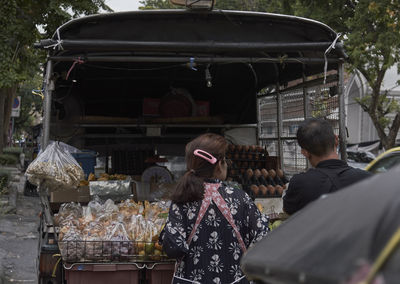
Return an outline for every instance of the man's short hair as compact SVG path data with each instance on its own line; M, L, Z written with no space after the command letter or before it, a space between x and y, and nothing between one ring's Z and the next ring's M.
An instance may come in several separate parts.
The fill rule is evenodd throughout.
M333 129L331 125L328 121L321 119L314 118L310 118L302 122L299 127L297 133L297 137L298 143L302 148L306 150L310 153L320 157L325 155L329 153L334 150L335 144L335 135Z

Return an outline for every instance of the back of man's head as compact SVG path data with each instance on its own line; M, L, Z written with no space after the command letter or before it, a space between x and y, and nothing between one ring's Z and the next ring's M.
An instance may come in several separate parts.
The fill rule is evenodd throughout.
M297 137L298 143L300 147L317 156L322 157L330 153L334 150L335 144L335 135L333 131L331 124L327 121L322 119L313 118L309 118L302 122L299 127L297 133Z

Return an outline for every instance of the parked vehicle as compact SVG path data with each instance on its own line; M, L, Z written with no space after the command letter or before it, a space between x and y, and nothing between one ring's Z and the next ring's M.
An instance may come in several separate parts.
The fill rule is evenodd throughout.
M247 276L262 283L274 284L281 283L289 284L302 283L320 284L347 283L383 283L394 284L399 282L400 272L399 268L400 254L400 221L398 217L400 213L400 199L398 193L398 176L400 168L396 167L383 174L349 186L346 190L338 191L311 204L286 221L260 242L242 258L242 267ZM279 247L284 243L284 248Z
M373 173L380 173L385 172L394 167L400 164L400 147L395 147L393 148L388 150L381 154L368 164L364 169Z
M344 131L343 69L343 61L346 56L335 32L326 25L312 20L290 16L250 12L190 10L148 10L96 15L75 19L59 27L52 38L38 43L36 47L49 49L49 54L45 75L45 95L43 145L48 145L50 139L64 142L77 148L95 151L104 161L104 171L110 174L126 174L145 183L153 180L148 171L154 170L155 180L163 175L177 179L186 166L182 164L185 144L203 132L215 132L226 136L234 144L229 153L236 164L229 172L229 178L240 182L247 169L285 169L285 145L296 138L282 129L289 123L300 121L311 114L309 102L321 101L327 94L336 99L332 104L337 112L335 116L327 112L328 107L320 104L324 114L336 125L340 135L342 158L346 157ZM67 283L74 283L72 275L82 277L86 269L99 271L103 268L75 264L52 257L59 254L57 231L52 220L59 204L51 203L42 195L43 208L41 232L39 276L42 282L64 283L68 274ZM281 192L273 187L273 192L257 190L254 197L280 197ZM276 133L265 133L262 127L271 122L276 128ZM155 264L137 264L135 271L140 268L152 272ZM140 271L137 281L155 281L155 276L144 277ZM122 271L114 265L106 268L121 277ZM289 171L297 171L296 164L291 163ZM266 147L273 144L275 150L268 152ZM169 173L159 165L167 166ZM296 147L289 143L295 153Z

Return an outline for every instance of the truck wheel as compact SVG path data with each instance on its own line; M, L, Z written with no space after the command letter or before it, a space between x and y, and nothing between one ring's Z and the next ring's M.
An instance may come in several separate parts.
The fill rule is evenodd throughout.
M60 284L62 283L58 283L56 279L52 278L45 277L41 277L39 280L39 284Z
M24 190L24 195L26 196L35 197L39 196L37 191L37 187L29 182L28 180L25 181Z

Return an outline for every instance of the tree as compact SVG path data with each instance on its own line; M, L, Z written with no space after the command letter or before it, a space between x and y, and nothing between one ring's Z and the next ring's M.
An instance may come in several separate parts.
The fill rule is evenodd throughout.
M140 6L139 9L143 10L156 9L174 9L178 8L178 7L170 3L169 0L142 0L138 2L144 6Z
M218 0L216 2L215 9L233 10L250 11L267 11L269 7L278 7L283 6L291 0L278 1L280 0ZM144 5L138 8L141 9L171 9L182 8L179 6L172 5L169 0L141 0L139 4Z
M388 149L393 147L400 127L400 107L397 101L388 98L386 90L382 90L382 82L387 70L397 64L400 68L400 2L392 0L296 0L218 0L215 8L224 9L262 11L295 15L314 19L323 22L338 32L342 33L342 38L349 57L349 63L346 67L349 71L360 72L366 79L371 89L371 94L358 101L362 108L369 114L384 147ZM158 2L167 2L160 0L146 0L142 3L152 2L152 8L163 8L157 5Z
M351 59L352 67L360 71L366 79L373 92L359 101L362 108L368 113L372 120L385 149L389 149L393 147L400 127L400 108L397 101L388 99L387 94L387 90L381 90L382 83L387 70L400 61L399 50L400 52L400 3L397 1L381 1L366 3L370 1L360 2L355 10L355 14L354 18L349 20L348 24L352 32L348 34L347 47ZM395 118L390 118L390 114L395 114Z
M1 27L0 39L0 85L0 154L2 152L9 128L9 123L11 112L11 104L21 83L28 79L33 77L39 70L40 62L44 61L45 52L33 49L33 44L42 37L50 37L52 32L54 32L58 26L74 17L82 15L97 13L100 9L111 11L109 7L104 4L105 0L44 0L40 1L20 0L0 0L0 29ZM39 33L38 27L42 27L45 32L43 36ZM72 17L66 10L72 11Z
M14 138L20 140L22 134L29 132L31 127L35 124L38 116L42 113L43 99L40 95L36 95L32 93L32 89L40 89L42 85L42 77L38 74L32 78L26 81L20 86L18 92L17 90L17 95L21 96L20 116L14 119Z
M360 72L365 78L371 90L371 94L357 101L365 111L369 114L384 147L388 149L393 147L400 127L400 107L396 101L387 97L387 90L382 90L382 83L387 70L395 64L399 64L400 58L399 54L400 48L400 5L398 1L387 0L371 1L343 0L329 1L297 0L293 8L296 15L308 17L324 22L339 32L343 33L343 39L349 58L348 70L356 72Z

